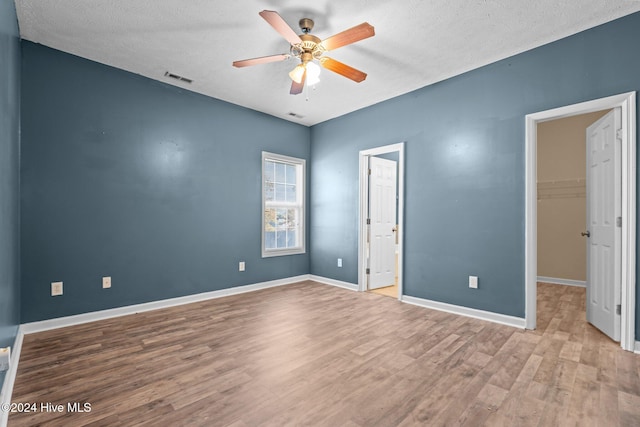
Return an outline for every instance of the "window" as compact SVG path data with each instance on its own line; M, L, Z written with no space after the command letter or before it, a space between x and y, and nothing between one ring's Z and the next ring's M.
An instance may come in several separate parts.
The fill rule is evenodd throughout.
M262 191L263 195L262 242L262 256L266 257L284 255L305 253L304 201L305 179L305 160L264 152L262 152Z

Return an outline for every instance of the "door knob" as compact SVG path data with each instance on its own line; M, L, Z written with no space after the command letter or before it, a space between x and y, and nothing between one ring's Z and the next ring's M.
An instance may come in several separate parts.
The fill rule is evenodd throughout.
M590 237L590 233L588 230L585 232L581 232L582 237L583 236Z

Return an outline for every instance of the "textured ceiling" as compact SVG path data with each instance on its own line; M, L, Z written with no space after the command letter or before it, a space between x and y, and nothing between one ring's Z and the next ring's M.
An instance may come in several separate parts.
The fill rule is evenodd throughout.
M385 100L640 10L640 0L410 0L400 1L378 0L339 1L263 0L214 1L210 0L55 0L16 0L21 38L66 52L305 125L312 125ZM277 11L298 34L298 20L304 16L315 20L314 34L322 39L366 21L375 27L376 36L331 52L331 57L368 73L367 80L358 84L324 69L320 83L299 96L288 95L291 82L287 73L297 64L296 59L238 69L230 65L236 60L289 52L289 44L257 13L264 9ZM164 76L167 71L194 80L191 84L176 81ZM291 117L290 112L303 117Z

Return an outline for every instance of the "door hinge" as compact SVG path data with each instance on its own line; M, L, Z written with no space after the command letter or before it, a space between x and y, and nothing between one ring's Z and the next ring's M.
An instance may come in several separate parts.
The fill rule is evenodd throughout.
M621 305L619 304L617 305L616 306L616 315L621 315Z
M616 129L616 137L618 140L622 140L622 129L618 129L617 131Z
M371 175L372 171L370 167L368 170L368 175Z
M370 268L366 268L366 274L369 275L370 273Z
M618 227L622 227L622 219L621 217L617 217L616 220L616 226Z
M366 220L366 224L369 225L371 224L371 222L370 218L367 218Z

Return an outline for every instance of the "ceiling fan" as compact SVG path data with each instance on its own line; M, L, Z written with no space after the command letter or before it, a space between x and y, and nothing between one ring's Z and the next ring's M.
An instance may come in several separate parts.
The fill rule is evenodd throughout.
M315 61L325 68L359 83L366 79L367 74L363 72L324 55L323 53L348 45L375 35L374 27L366 22L322 40L310 33L314 25L313 19L303 18L298 22L303 34L297 35L278 13L274 11L264 10L258 14L264 19L281 35L290 43L290 53L280 54L232 62L234 67L243 67L286 60L292 57L298 58L300 62L289 74L293 82L289 93L294 95L302 93L305 82L310 85L316 84L319 80L320 69Z

